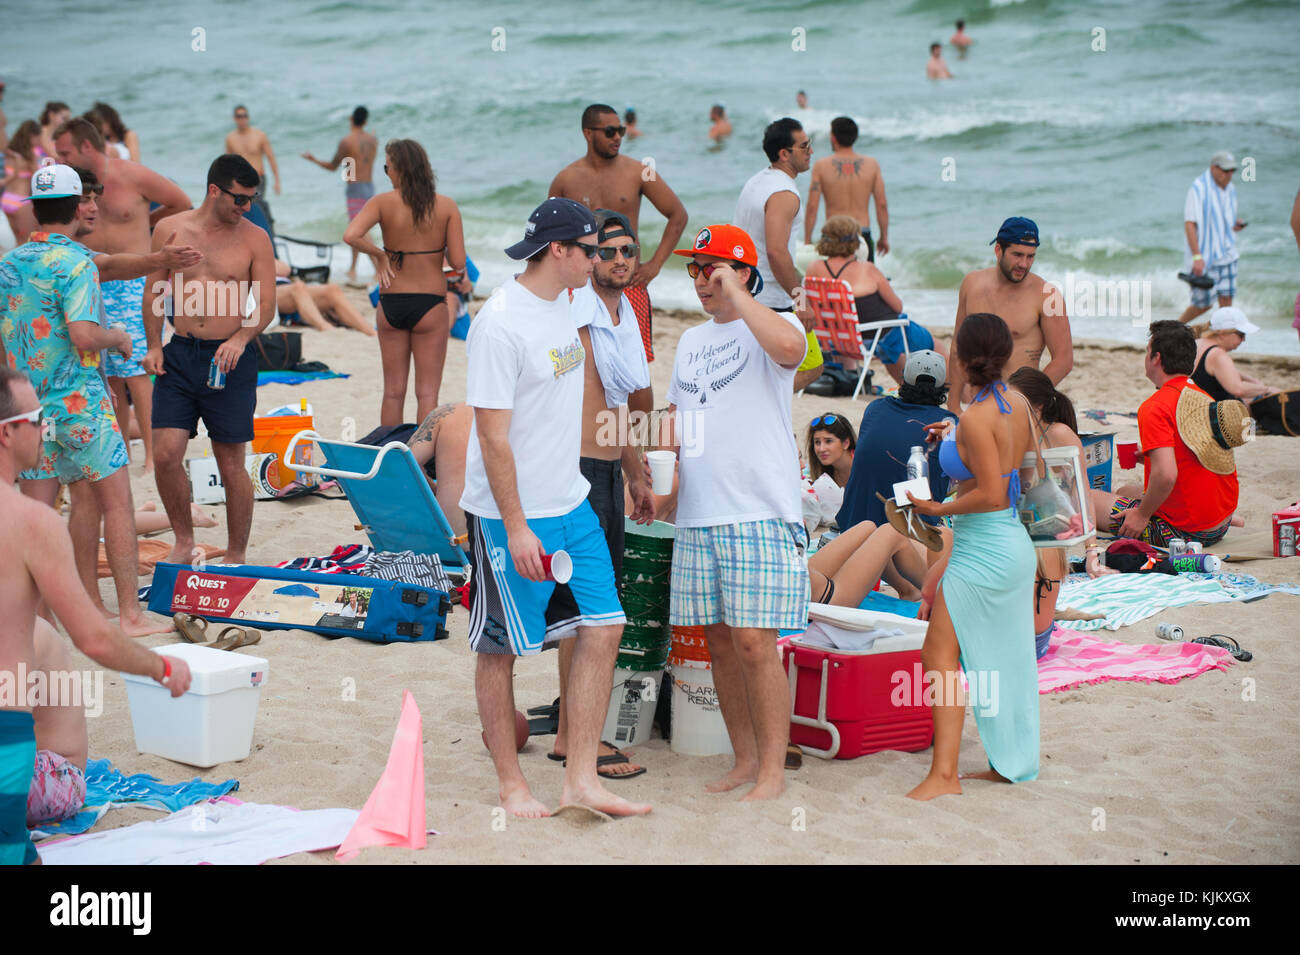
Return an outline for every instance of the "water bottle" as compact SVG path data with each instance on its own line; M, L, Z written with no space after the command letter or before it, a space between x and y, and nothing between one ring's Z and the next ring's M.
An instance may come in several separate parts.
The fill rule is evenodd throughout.
M919 478L929 480L928 458L924 446L911 446L910 455L906 464L907 480L913 480Z
M1221 560L1213 554L1186 554L1170 557L1170 564L1177 573L1218 573L1221 568Z

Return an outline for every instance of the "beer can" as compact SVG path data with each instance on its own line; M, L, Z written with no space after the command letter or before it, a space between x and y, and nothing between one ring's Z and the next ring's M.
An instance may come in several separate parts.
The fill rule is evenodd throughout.
M1186 549L1185 553L1190 554L1202 554L1202 543L1195 541L1190 541L1186 543Z
M207 384L210 389L217 390L224 389L226 381L226 373L221 370L218 364L216 357L214 356L210 365Z
M1173 641L1182 641L1184 634L1182 628L1176 625L1169 623L1159 623L1156 628L1156 634L1159 639Z
M1167 549L1169 557L1184 555L1187 551L1187 543L1182 539L1174 538L1169 540Z
M1297 552L1297 532L1295 524L1289 523L1281 525L1279 532L1280 556L1296 556Z

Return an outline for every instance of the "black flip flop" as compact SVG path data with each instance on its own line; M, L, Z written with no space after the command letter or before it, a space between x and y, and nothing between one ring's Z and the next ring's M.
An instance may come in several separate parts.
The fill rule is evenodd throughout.
M1222 634L1212 634L1212 635L1193 638L1189 642L1202 645L1213 646L1223 649L1228 650L1235 659L1241 662L1250 662L1253 658L1253 654L1249 651L1242 649L1235 639Z
M1194 288L1205 290L1214 288L1216 283L1212 277L1203 274L1199 276L1191 273L1180 272L1177 277Z
M558 732L558 721L559 699L557 698L552 704L534 707L525 711L528 718L529 736L554 735Z
M634 778L647 772L646 767L640 767L633 772L625 773L606 773L600 772L601 767L616 765L625 765L631 762L627 755L612 744L602 741L602 744L611 748L614 752L597 758L597 768L598 776L603 779L627 779ZM547 757L552 760L558 761L567 767L567 758L550 752Z

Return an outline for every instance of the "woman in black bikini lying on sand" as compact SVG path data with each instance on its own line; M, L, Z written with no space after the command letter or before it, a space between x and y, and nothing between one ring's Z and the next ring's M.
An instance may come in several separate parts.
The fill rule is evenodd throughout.
M384 169L395 189L372 197L344 231L344 241L373 260L381 290L376 322L382 361L384 384L380 424L395 425L404 421L404 406L412 356L415 364L416 420L422 420L437 406L450 328L443 268L444 259L456 270L465 268L465 252L461 215L453 199L436 193L435 180L425 149L413 140L393 140L386 145ZM368 239L368 232L378 223L385 243L381 250Z

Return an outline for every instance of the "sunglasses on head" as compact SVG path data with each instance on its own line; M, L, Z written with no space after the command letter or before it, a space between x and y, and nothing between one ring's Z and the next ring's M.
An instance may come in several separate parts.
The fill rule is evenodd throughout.
M54 418L43 417L43 408L39 407L28 412L16 415L0 420L0 425L18 422L25 422L40 428L42 439L47 440L54 435Z
M601 251L598 245L591 243L585 243L575 240L567 240L562 243L571 247L575 247L583 251L584 255L589 259L593 259L597 257Z
M254 200L258 198L258 194L247 195L235 193L218 185L217 188L223 193L230 196L237 207L249 206Z
M636 244L628 244L623 246L609 247L602 247L598 249L598 254L601 260L605 262L611 262L615 260L617 254L621 253L625 259L630 260L635 259L639 252L639 246Z
M810 421L810 428L815 428L822 424L833 425L838 420L838 416L833 414L829 414L816 417Z
M612 138L616 135L621 136L625 135L627 127L623 125L609 125L601 127L599 126L585 127L588 129L602 131L607 138Z

